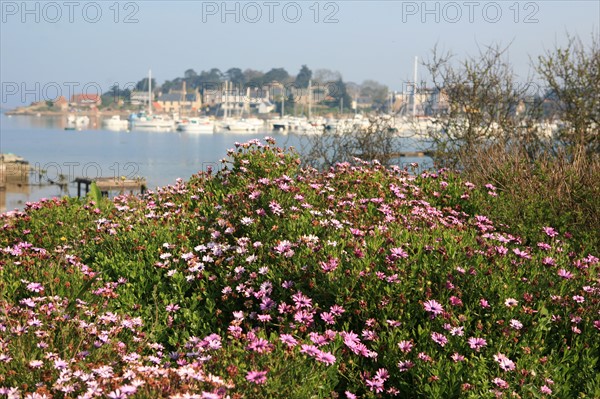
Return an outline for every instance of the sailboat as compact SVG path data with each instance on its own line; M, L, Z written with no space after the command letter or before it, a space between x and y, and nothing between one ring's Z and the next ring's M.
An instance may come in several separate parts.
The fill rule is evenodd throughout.
M238 117L228 117L227 112L229 108L229 93L228 82L226 82L224 117L221 123L222 129L236 133L256 133L264 128L264 122L260 119L251 117L249 118L243 118L243 110L241 107ZM234 102L239 102L242 94L238 93L234 95L238 98L234 98ZM247 98L249 98L249 87L247 93Z
M174 130L175 124L172 119L165 115L152 115L152 92L151 71L149 71L148 82L148 90L149 94L148 107L148 114L141 113L135 116L130 117L131 130L165 132L169 132Z

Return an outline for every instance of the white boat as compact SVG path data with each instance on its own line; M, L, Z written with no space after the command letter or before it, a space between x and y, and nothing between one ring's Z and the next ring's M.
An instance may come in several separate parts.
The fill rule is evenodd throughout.
M315 125L309 122L304 122L298 127L297 132L300 134L308 135L319 134L323 133L324 129L322 125Z
M277 117L267 120L267 125L269 130L278 131L287 131L289 127L289 122L286 117L280 118L282 117L277 116Z
M231 119L225 122L225 129L232 132L239 133L254 133L259 131L261 125L257 124L256 121L244 119Z
M215 125L214 122L207 118L201 118L191 117L193 118L184 119L179 123L177 127L177 131L188 133L213 133L215 129Z
M67 124L65 128L65 130L81 130L89 125L90 121L89 117L87 116L81 116L69 115L67 118Z
M105 129L115 131L119 131L128 130L129 128L129 121L124 119L121 119L119 115L114 115L110 118L104 119L102 121L102 125Z
M140 117L134 118L130 120L131 130L144 131L169 132L174 130L175 126L174 121L170 118L166 116L162 115L141 115Z

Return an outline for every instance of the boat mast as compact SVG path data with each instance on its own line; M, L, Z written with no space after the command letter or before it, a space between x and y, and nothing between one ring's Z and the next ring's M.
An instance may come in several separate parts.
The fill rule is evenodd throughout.
M148 109L148 114L151 115L152 113L152 91L151 74L151 70L149 70L148 81L148 92L149 96Z
M417 72L418 60L418 56L415 56L414 67L413 96L413 118L416 117L416 104L417 84Z
M282 99L281 114L281 118L283 118L285 114L285 85L282 90L283 90L282 95Z
M225 81L225 100L224 115L224 119L227 119L228 99L228 90L229 84L228 86L228 81Z
M313 80L309 79L308 86L308 117L309 121L311 119L312 103L312 81Z

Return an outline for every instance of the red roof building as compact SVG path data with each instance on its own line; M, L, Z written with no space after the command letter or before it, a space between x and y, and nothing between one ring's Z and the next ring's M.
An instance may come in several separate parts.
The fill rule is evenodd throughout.
M101 96L96 94L74 94L71 99L71 103L79 107L86 107L95 108L101 104Z

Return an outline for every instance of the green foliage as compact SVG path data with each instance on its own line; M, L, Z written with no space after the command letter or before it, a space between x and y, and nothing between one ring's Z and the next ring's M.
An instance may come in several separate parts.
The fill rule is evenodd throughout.
M100 190L97 186L96 182L92 182L90 186L90 190L87 195L88 198L93 201L98 203L102 201L103 200L101 191Z
M202 173L138 198L121 195L105 206L92 201L56 200L29 205L24 213L3 216L0 244L0 371L3 387L61 397L60 384L69 377L74 396L86 393L89 383L81 383L80 373L97 382L105 394L128 388L135 380L137 397L160 397L208 393L253 398L322 398L343 397L347 391L363 397L474 398L502 396L543 397L542 386L552 390L555 397L595 397L599 389L597 258L577 250L575 241L548 228L536 237L515 237L512 230L479 212L486 206L496 206L504 191L468 183L460 175L444 170L413 175L402 169L366 163L337 165L323 173L301 167L296 154L276 148L270 139L266 145L256 141L238 145L219 174ZM467 339L484 337L486 344L476 351ZM505 356L514 369L501 369L497 356ZM427 307L433 300L444 309L434 315ZM433 340L437 333L446 339L443 345Z

